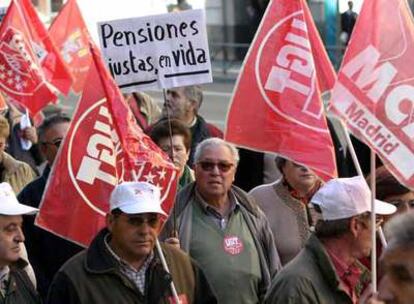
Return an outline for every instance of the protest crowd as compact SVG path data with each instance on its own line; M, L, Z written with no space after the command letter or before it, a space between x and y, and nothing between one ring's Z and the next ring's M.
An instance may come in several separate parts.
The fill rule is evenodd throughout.
M119 78L109 70L106 55L92 41L75 0L68 0L48 30L42 24L30 0L12 0L0 28L0 304L180 303L346 304L414 304L414 128L413 78L401 59L393 56L399 41L385 42L399 31L406 31L403 39L410 39L407 48L414 46L414 22L402 0L366 0L359 17L352 10L352 0L342 18L347 47L341 69L334 72L305 0L271 0L241 70L227 115L226 130L222 131L199 113L203 103L203 83L211 79L209 61L198 61L199 67L187 67L171 72L147 70L148 78L118 84ZM197 21L197 35L204 35L202 14L184 1L179 1L161 19L139 19L124 32L122 22L107 22L101 27L112 31L103 48L120 47L118 32L126 42L135 27L156 38L158 28L179 31L171 40L193 39L194 49L205 40L185 35ZM164 101L161 108L142 88L127 89L138 82L142 85L161 85L164 90ZM59 96L70 93L77 98L77 111L69 117L58 103ZM380 15L396 13L400 21L381 28ZM276 173L267 182L263 177L269 163ZM322 103L322 92L331 92L328 109ZM144 46L152 57L157 52L149 46ZM192 49L181 54L191 59ZM147 39L154 45L164 39ZM253 66L259 69L259 82Z

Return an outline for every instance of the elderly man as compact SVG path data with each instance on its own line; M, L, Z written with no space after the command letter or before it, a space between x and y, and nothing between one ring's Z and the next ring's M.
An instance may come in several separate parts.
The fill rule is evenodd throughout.
M274 239L267 220L264 214L250 196L240 189L232 185L238 161L238 152L234 146L218 138L209 138L199 144L195 153L195 173L196 181L188 185L179 192L176 200L175 209L180 245L193 258L200 264L213 288L217 294L219 303L260 303L270 283L271 276L280 269L280 260L274 244ZM171 217L167 223L164 231L165 235L170 235L175 217Z
M0 186L0 303L29 304L40 303L40 300L28 275L24 268L28 265L24 260L20 258L21 244L25 239L22 230L22 215L37 213L37 209L19 203L16 198L11 186L7 183L1 183Z
M34 225L34 217L25 217L23 225L25 234L27 235L26 247L29 255L30 261L35 271L37 279L38 290L43 302L46 300L48 290L54 276L61 266L71 257L82 250L83 248L73 243ZM42 196L55 158L59 150L60 145L66 135L70 125L70 118L62 114L55 114L45 119L39 129L39 134L40 148L47 161L47 165L41 176L30 183L19 193L18 200L23 203L35 207L39 207Z
M272 286L266 297L265 303L269 304L304 303L333 303L337 304L348 303L357 303L363 285L368 282L369 276L363 266L357 260L369 255L371 250L371 223L370 219L371 203L371 194L367 184L362 177L334 179L326 183L313 197L311 202L315 205L315 209L320 211L322 219L317 222L314 235L311 235L304 248L272 281ZM395 206L376 200L375 204L376 212L381 215L391 214L396 211Z
M182 87L167 89L166 101L163 106L162 111L162 117L167 118L167 108L171 116L171 117L179 120L186 124L190 129L192 137L191 141L192 143L188 164L191 168L193 162L195 147L203 140L210 137L216 137L223 138L223 132L213 125L206 122L198 113L202 103L203 95L202 90L200 86L188 86Z
M106 218L107 227L102 230L91 243L90 247L66 263L57 274L52 283L48 298L48 303L70 304L95 303L103 304L122 303L174 303L169 285L173 279L181 303L218 303L203 274L185 253L168 244L161 246L171 274L165 271L160 261L160 255L153 249L161 227L161 217L166 215L161 206L159 188L145 182L125 182L115 187L110 198L110 212Z

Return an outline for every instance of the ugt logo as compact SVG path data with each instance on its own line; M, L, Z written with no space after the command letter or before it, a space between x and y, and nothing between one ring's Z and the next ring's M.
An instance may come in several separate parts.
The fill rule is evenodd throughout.
M319 90L317 83L314 63L306 25L304 18L303 11L298 11L281 20L270 29L263 39L259 47L255 64L255 71L256 77L261 94L267 104L277 113L287 119L305 127L319 131L324 132L324 127L323 108L319 96Z

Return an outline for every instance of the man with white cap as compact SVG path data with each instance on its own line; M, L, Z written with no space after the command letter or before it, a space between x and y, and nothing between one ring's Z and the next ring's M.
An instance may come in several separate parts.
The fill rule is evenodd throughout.
M47 303L60 304L71 303L75 304L97 303L101 304L110 303L174 303L170 286L173 279L181 303L216 303L216 299L200 269L195 265L185 253L171 245L165 244L161 245L170 273L167 273L163 268L158 254L154 249L161 226L161 218L167 216L161 207L159 188L145 182L124 182L115 187L110 198L110 212L106 217L107 227L98 233L88 249L80 253L68 261L57 273L50 288Z
M25 205L19 203L11 187L8 183L1 183L0 186L0 303L26 304L41 303L33 284L24 268L28 265L26 261L21 258L21 244L25 240L22 229L22 215L37 213L38 209Z
M285 304L298 303L357 303L364 284L369 282L369 274L358 259L369 255L372 247L371 238L371 193L368 186L362 177L334 179L329 181L314 195L310 202L315 205L315 209L322 214L315 227L315 233L310 237L302 251L273 279L271 288L266 296L265 303L281 303ZM387 203L375 200L375 210L378 215L387 215L396 212L396 207Z

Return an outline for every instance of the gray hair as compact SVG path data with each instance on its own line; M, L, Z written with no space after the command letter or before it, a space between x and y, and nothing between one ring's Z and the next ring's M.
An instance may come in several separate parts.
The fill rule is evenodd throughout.
M386 224L385 228L387 236L389 239L389 246L395 247L396 246L414 247L414 211L410 211L403 214L392 217Z
M197 114L199 109L200 109L203 99L203 95L202 91L201 86L197 85L192 85L194 86L187 86L183 87L184 93L187 98L192 101L195 102L196 105L195 110L196 114Z
M232 144L220 138L215 137L211 137L204 140L197 145L196 148L194 156L194 162L197 163L200 159L204 151L207 147L214 146L223 146L227 147L230 151L237 165L239 161L239 154L237 148Z

